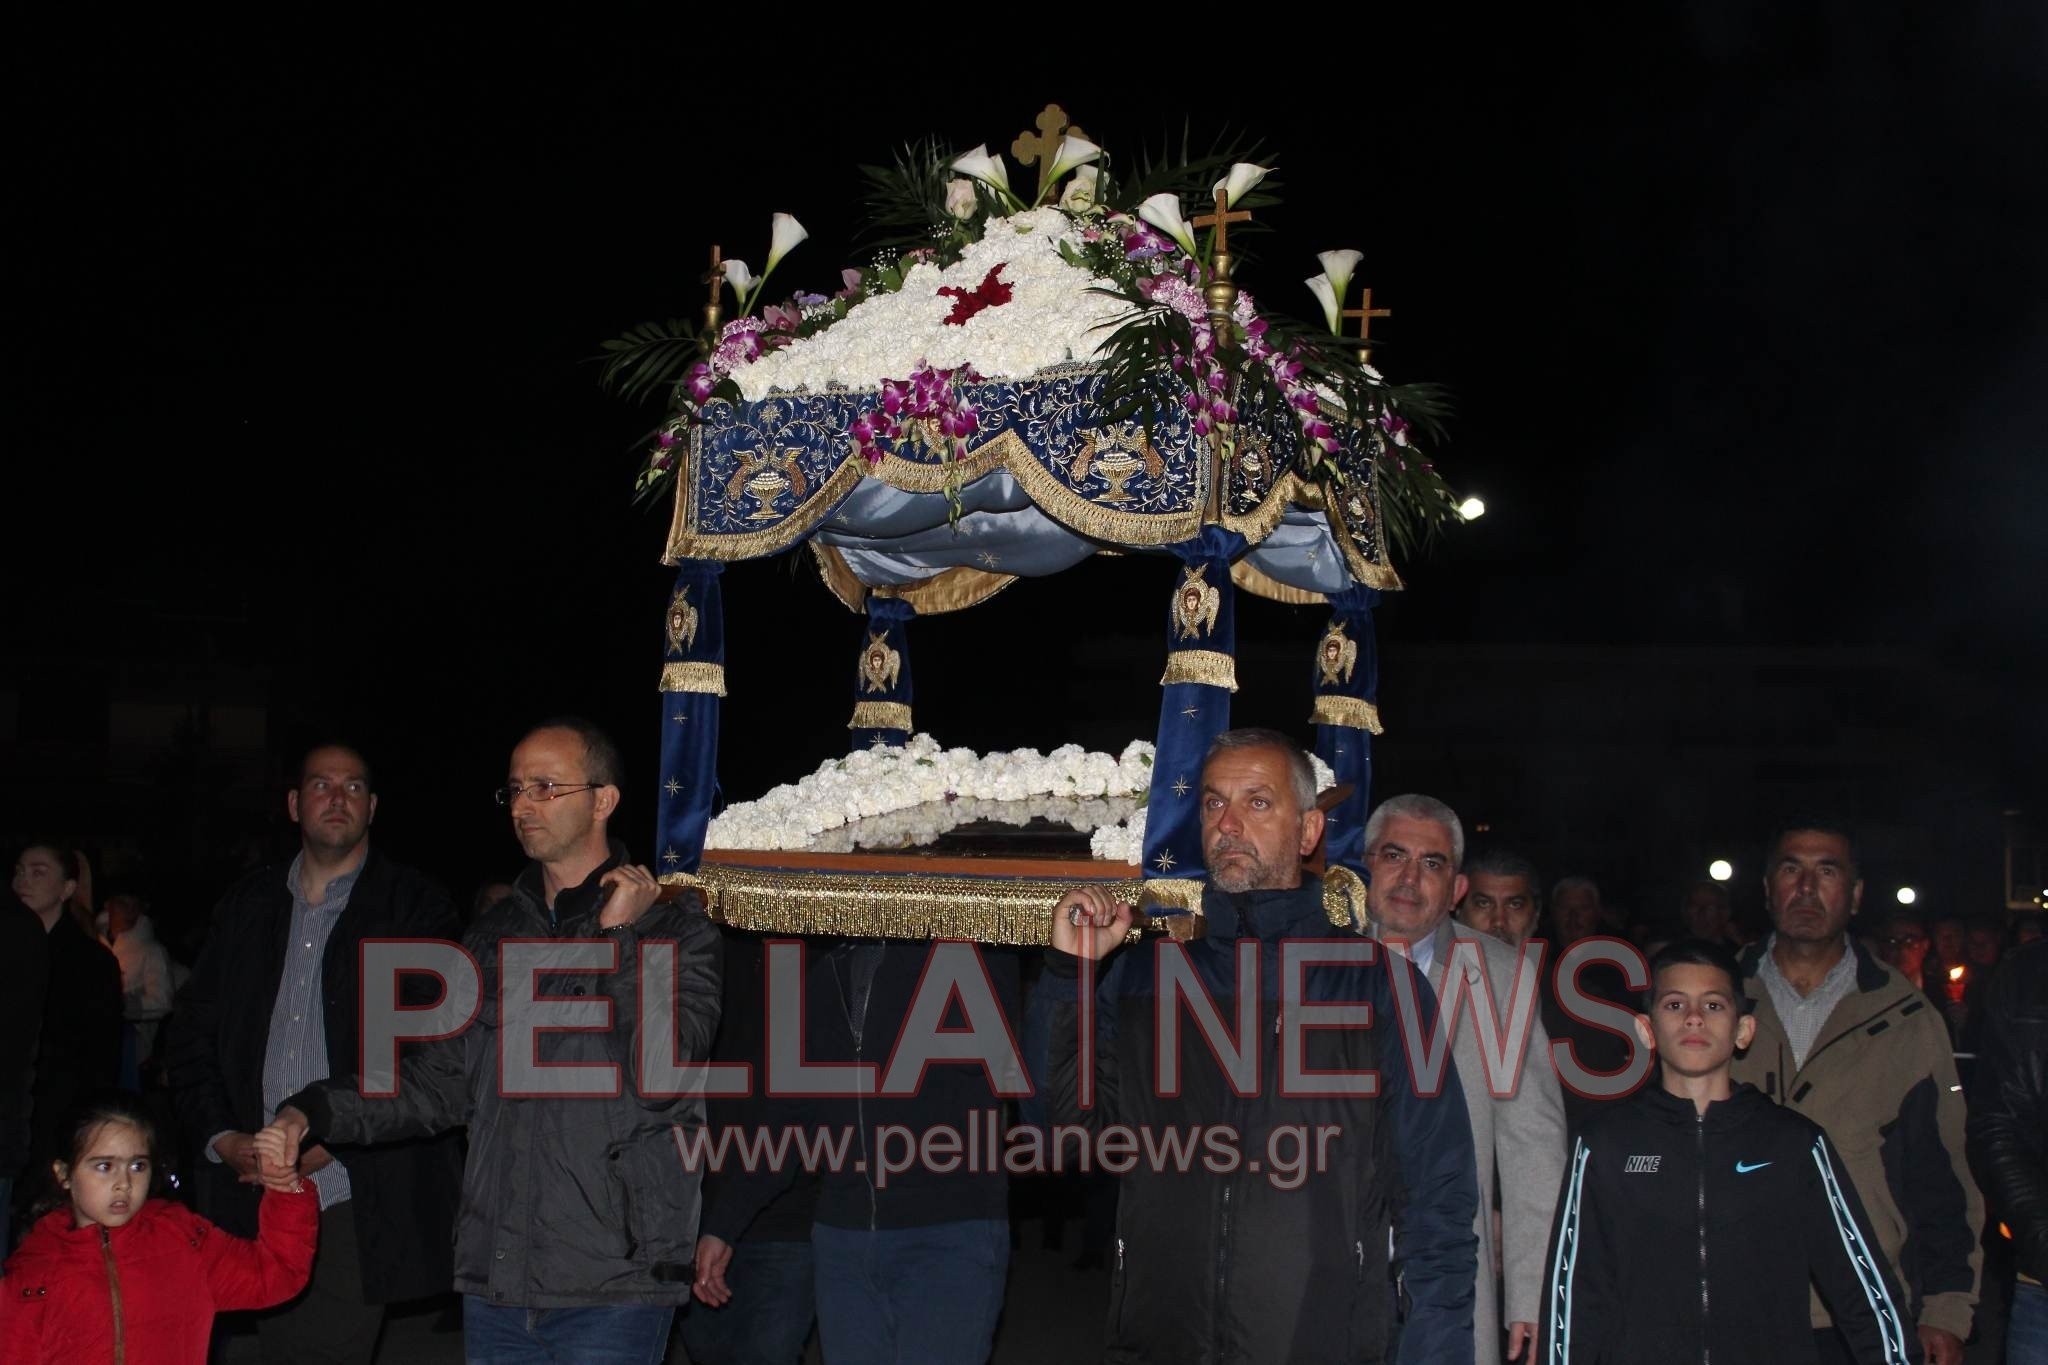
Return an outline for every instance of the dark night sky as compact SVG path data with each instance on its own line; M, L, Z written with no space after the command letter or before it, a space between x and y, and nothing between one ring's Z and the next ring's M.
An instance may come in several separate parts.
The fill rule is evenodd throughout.
M293 35L58 41L16 52L15 254L12 637L36 651L119 636L138 615L247 618L229 649L272 671L285 725L369 730L426 805L488 791L517 726L544 709L588 710L637 740L651 726L664 521L627 506L637 436L653 418L600 395L587 357L627 324L694 309L706 245L758 260L771 211L792 210L812 231L783 283L819 285L858 257L856 166L919 134L1000 146L1056 99L1099 141L1127 150L1188 118L1258 133L1285 177L1285 201L1247 281L1277 307L1306 313L1314 250L1356 245L1390 321L1384 367L1452 386L1460 412L1441 465L1491 510L1427 561L1404 565L1412 590L1382 614L1389 641L1877 645L1933 657L2002 690L2017 774L2047 751L2030 681L2048 659L2036 560L2048 416L2048 11L2023 3L1785 5L1630 6L1621 18L1365 20L1227 43L1233 96L1211 112L1189 61L1155 61L1134 81L1116 33L890 54L881 39L784 38L764 12L749 40L714 24L493 36L428 31L310 44ZM1150 733L1154 695L1059 694L1065 651L1042 627L1071 609L1081 634L1150 632L1159 588L1143 562L1112 562L1004 595L977 621L935 622L919 670L921 719L977 746ZM741 796L807 768L842 739L854 626L803 566L776 559L730 575L734 687L725 782ZM423 819L415 835L485 848L494 817L465 803L461 830ZM1276 610L1246 631L1310 638L1314 615ZM1051 688L1070 725L1013 707Z

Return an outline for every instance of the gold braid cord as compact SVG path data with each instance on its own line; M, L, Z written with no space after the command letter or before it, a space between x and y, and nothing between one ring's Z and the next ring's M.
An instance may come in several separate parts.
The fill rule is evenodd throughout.
M889 702L863 701L856 704L847 728L852 729L879 729L898 730L908 733L914 732L911 707L905 704Z
M920 940L957 939L1013 946L1043 946L1049 942L1052 910L1075 884L1067 881L906 874L836 873L765 869L707 862L692 879L685 874L663 874L662 883L696 884L706 890L711 917L733 928L769 934L820 935ZM1101 882L1118 900L1135 903L1142 885L1136 879Z
M1384 734L1377 706L1361 699L1343 695L1331 694L1316 696L1310 719L1314 724L1341 726L1366 731L1374 735Z
M697 693L723 697L727 695L724 666L720 664L700 662L671 662L663 666L659 690L665 693Z
M1175 650L1169 654L1165 671L1161 679L1161 686L1183 683L1191 683L1223 688L1233 692L1237 690L1233 657L1226 653L1204 650Z

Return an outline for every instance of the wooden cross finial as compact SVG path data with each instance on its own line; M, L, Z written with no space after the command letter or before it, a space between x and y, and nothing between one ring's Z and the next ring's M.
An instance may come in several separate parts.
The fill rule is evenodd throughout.
M721 290L724 282L722 253L720 245L713 244L710 249L709 268L701 282L708 286L708 295L705 307L705 326L707 331L716 331L721 313Z
M1215 195L1215 207L1212 213L1199 215L1192 220L1191 226L1198 230L1211 227L1217 229L1214 250L1217 255L1228 255L1227 228L1230 222L1249 222L1253 215L1248 211L1229 211L1226 190L1218 189Z
M1063 137L1069 134L1078 138L1087 138L1083 130L1068 123L1068 117L1061 105L1049 104L1036 118L1036 132L1027 131L1018 135L1011 147L1011 155L1021 165L1037 165L1039 169L1039 189L1042 195L1054 163L1054 156Z
M1360 325L1359 338L1362 342L1370 339L1371 319L1391 317L1391 310L1384 308L1373 308L1372 303L1372 288L1362 286L1360 307L1342 310L1340 319L1357 319ZM1371 354L1370 347L1363 347L1361 351L1361 362L1369 362Z

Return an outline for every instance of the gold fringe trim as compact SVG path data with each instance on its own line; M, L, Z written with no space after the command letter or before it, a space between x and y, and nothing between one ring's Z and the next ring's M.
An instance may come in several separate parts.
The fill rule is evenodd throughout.
M1252 546L1261 543L1280 525L1290 505L1297 504L1306 485L1296 472L1290 469L1279 477L1258 505L1242 515L1223 515L1222 524L1226 529L1243 535Z
M1316 696L1310 718L1314 724L1340 726L1367 731L1376 736L1384 733L1376 705L1358 698L1336 694Z
M1377 483L1368 490L1374 523L1380 530L1377 540L1380 556L1378 562L1367 560L1357 549L1349 533L1348 523L1342 511L1342 496L1328 496L1329 490L1325 490L1324 511L1331 524L1332 535L1356 581L1361 585L1384 591L1401 590L1404 585L1387 556L1388 552L1380 510Z
M906 492L941 492L956 479L964 485L1000 468L1012 474L1037 507L1058 522L1087 537L1125 547L1161 546L1192 538L1203 526L1204 486L1196 507L1171 515L1147 515L1113 511L1078 494L1047 472L1015 431L1005 430L961 460L926 465L888 454L872 472L858 458L849 458L784 521L757 532L699 536L694 498L696 487L689 468L698 461L703 428L692 431L689 457L676 476L671 531L662 561L671 567L690 557L727 562L773 554L807 539L862 479L870 477ZM1242 516L1226 516L1222 523L1257 545L1278 526L1290 504L1310 509L1322 506L1332 522L1333 535L1357 583L1384 591L1400 590L1404 585L1388 559L1383 538L1378 563L1363 559L1343 529L1338 501L1291 470L1281 476L1258 506ZM841 579L820 555L827 586L852 610L861 610L847 585L850 571ZM945 590L966 606L985 599L1000 588L981 585L987 589L975 597L962 588ZM919 607L921 614L936 614L956 607ZM1260 595L1288 602L1293 598L1253 588Z
M1144 881L1136 904L1141 913L1151 918L1173 938L1182 941L1203 936L1206 926L1203 916L1203 881L1190 878L1156 878Z
M679 474L678 524L673 527L663 563L672 566L684 559L697 558L729 562L776 553L805 539L823 522L866 476L865 461L850 457L787 519L759 532L699 536L695 534L695 509L688 499L694 485L685 485L686 469Z
M1084 536L1127 546L1159 546L1187 539L1199 532L1203 519L1199 506L1173 515L1148 515L1113 511L1076 493L1048 473L1015 431L1005 430L962 460L926 465L889 454L871 471L861 459L849 458L785 520L759 532L698 536L692 495L695 486L687 466L678 473L675 513L664 562L672 566L687 557L731 561L775 553L808 537L864 477L872 479L913 494L942 492L955 479L964 486L1000 468L1012 474L1041 511ZM701 428L692 437L693 464Z
M1364 932L1368 919L1367 889L1363 879L1349 868L1338 866L1327 868L1323 874L1323 900L1326 917L1333 926Z
M1017 581L1017 575L997 573L968 566L957 566L917 582L874 589L877 595L899 598L913 606L919 616L929 616L969 608L987 600Z
M1155 546L1171 544L1194 537L1203 525L1200 506L1172 515L1147 515L1114 511L1078 495L1053 477L1027 452L1024 458L1011 461L1005 466L1039 509L1057 521L1085 536L1123 546Z
M707 890L711 917L733 928L769 934L804 934L921 940L946 938L1016 946L1043 946L1049 942L1052 910L1075 884L1033 879L986 879L973 877L781 871L707 862L695 878ZM1101 882L1119 901L1135 902L1142 887L1135 879ZM662 883L673 883L686 874L663 874ZM1142 932L1134 926L1132 940Z
M715 901L714 890L692 873L673 872L660 875L657 881L665 889L656 898L663 903L682 898L687 894L694 894L708 914Z
M865 587L850 568L839 550L814 539L808 542L824 585L843 605L856 614L864 613Z
M721 697L727 696L724 665L701 662L672 662L663 665L659 690L665 693L698 693Z
M1234 693L1237 689L1233 656L1222 652L1202 650L1176 650L1169 654L1160 685L1191 683L1224 688Z
M863 613L867 593L901 599L913 606L919 616L930 616L965 609L982 603L1017 581L1017 576L991 572L969 566L957 566L913 583L868 587L853 572L840 550L814 539L808 542L825 586L849 611Z
M847 728L852 729L892 729L914 734L912 722L912 709L909 705L891 702L863 701L856 704Z
M941 493L956 479L961 487L1017 459L1032 460L1029 447L1013 430L1006 429L980 446L969 450L965 458L933 464L908 460L893 454L885 454L879 463L870 470L868 476L898 490L913 493Z
M1247 559L1240 559L1231 566L1231 578L1237 586L1259 597L1291 605L1318 605L1327 603L1327 596L1323 593L1296 588L1280 582L1256 567Z

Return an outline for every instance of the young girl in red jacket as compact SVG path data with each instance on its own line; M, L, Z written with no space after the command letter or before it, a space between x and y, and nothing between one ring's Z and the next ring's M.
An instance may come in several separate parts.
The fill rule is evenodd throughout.
M308 1282L318 1230L318 1196L311 1186L265 1192L255 1242L232 1236L174 1201L151 1197L155 1173L153 1124L131 1098L118 1096L86 1104L67 1127L71 1160L52 1163L57 1207L39 1219L6 1264L0 1283L0 1358L12 1364L204 1365L216 1312L272 1307L297 1295Z

